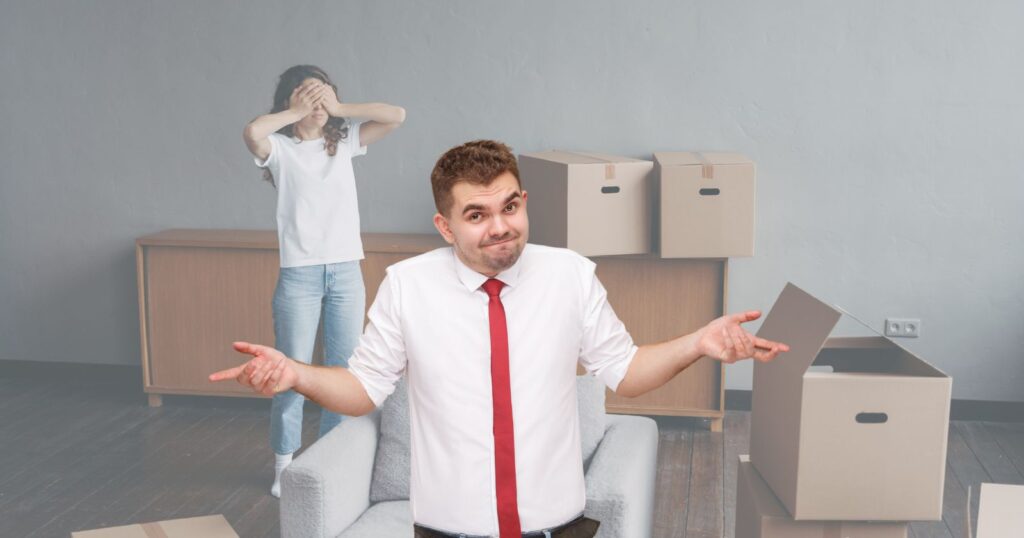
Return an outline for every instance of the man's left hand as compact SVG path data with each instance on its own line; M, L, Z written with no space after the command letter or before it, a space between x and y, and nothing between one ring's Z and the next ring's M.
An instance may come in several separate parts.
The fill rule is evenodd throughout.
M749 311L741 313L727 315L714 320L702 328L698 330L697 337L698 351L703 355L708 356L729 364L749 358L764 362L772 360L780 353L790 351L789 346L783 343L775 342L754 336L742 328L741 324L758 319L762 314L758 311Z

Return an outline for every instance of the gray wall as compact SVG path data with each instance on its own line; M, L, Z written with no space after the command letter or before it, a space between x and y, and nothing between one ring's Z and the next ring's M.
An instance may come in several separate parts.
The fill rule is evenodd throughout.
M343 100L385 100L408 108L408 124L357 162L364 231L432 232L428 173L436 157L448 147L471 138L498 137L521 152L555 148L592 150L644 157L661 150L727 149L745 152L759 163L757 254L731 263L729 309L768 308L788 279L880 327L885 316L922 317L923 337L906 345L955 377L955 398L1024 401L1024 295L1021 291L1024 167L1020 128L1024 120L1024 34L1017 32L1024 5L1010 0L974 3L952 1L780 2L317 2L298 7L272 2L21 2L5 4L0 22L0 235L0 359L135 364L139 357L133 238L169 227L273 228L274 193L255 170L239 136L245 122L268 108L277 74L292 63L319 63L340 82ZM729 367L729 388L750 388L750 364Z

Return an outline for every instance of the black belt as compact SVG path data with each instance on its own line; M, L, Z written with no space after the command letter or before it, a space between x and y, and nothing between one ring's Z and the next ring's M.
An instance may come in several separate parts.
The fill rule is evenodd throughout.
M595 535L599 526L599 522L581 515L575 519L562 525L547 529L522 533L522 538L589 538ZM419 525L414 525L414 533L416 538L488 538L482 536L442 531Z

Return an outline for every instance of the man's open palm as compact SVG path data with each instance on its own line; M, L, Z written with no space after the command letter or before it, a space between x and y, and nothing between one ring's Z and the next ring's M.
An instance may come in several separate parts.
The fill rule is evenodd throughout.
M758 311L748 311L743 313L727 315L714 320L699 330L698 347L702 355L706 355L730 364L747 358L752 358L765 362L772 360L781 352L789 352L789 346L783 343L775 342L754 336L742 328L741 324L758 319L762 313Z

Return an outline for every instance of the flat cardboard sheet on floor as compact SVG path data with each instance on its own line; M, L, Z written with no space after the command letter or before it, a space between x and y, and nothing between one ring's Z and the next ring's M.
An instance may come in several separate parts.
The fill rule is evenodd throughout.
M214 515L179 519L98 529L71 533L72 538L240 538L223 516L219 515Z
M750 462L748 455L740 455L737 475L736 538L907 538L907 523L846 521L794 521Z
M1017 538L1024 537L1024 485L1017 485L982 483L979 504L978 526L976 535L972 534L970 517L965 518L965 527L962 538ZM971 508L971 491L969 488L965 512L969 517Z
M946 460L946 449L952 381L947 375L883 336L828 338L844 313L788 283L761 326L757 336L787 343L792 349L769 363L754 364L750 454L752 463L796 520L846 520L895 521L941 520ZM808 370L813 364L832 371Z

